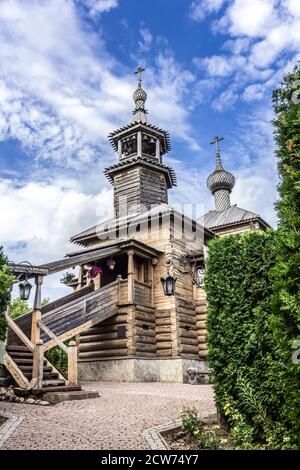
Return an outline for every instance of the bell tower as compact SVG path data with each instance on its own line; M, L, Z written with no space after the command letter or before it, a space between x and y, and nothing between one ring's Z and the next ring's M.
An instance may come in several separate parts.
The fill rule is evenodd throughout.
M162 156L170 150L169 136L167 132L149 123L147 118L148 112L145 108L147 95L142 86L141 73L145 70L139 66L136 72L138 85L133 95L135 106L131 123L109 134L109 140L113 148L118 155L118 163L105 169L105 174L114 187L114 210L116 218L124 214L124 206L126 205L126 213L133 214L141 213L145 208L150 209L152 205L168 204L168 190L177 184L174 170L170 167L163 164Z

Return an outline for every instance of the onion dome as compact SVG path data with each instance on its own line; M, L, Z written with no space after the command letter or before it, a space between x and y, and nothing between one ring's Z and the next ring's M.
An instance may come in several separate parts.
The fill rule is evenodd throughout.
M228 190L230 193L233 188L235 183L235 179L233 175L229 172L228 172L223 168L221 160L219 147L217 141L216 163L216 167L214 171L207 179L207 185L212 194L216 191L222 189Z
M135 109L133 112L133 121L136 122L147 123L147 119L146 114L147 114L147 110L145 110L145 103L147 98L147 94L146 93L143 89L142 87L142 83L141 74L145 69L141 67L138 67L135 73L136 74L138 75L138 87L135 91L133 95L133 99L135 103Z

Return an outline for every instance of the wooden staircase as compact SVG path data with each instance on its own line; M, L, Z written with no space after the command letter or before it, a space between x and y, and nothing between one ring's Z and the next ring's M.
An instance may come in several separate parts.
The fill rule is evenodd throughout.
M81 390L81 386L68 386L67 381L54 367L46 358L44 358L43 365L43 385L40 391L43 393L57 391L74 391ZM19 346L7 346L6 349L7 352L14 362L18 367L30 383L32 379L33 359L33 354L27 347Z
M118 310L118 306L120 291L120 284L118 280L108 285L91 292L90 289L83 289L67 296L42 308L40 320L36 320L36 326L39 330L42 343L42 352L39 368L42 386L36 387L33 380L34 352L37 348L29 339L31 332L34 311L13 320L7 315L8 325L5 365L8 370L20 387L44 392L81 390L80 386L63 377L44 356L45 352L58 344L68 355L69 349L63 342L116 314ZM76 363L76 354L72 364Z

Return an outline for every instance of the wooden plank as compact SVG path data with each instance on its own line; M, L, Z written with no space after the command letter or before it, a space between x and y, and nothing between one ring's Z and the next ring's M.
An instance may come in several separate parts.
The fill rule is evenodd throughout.
M13 360L11 356L6 352L4 358L4 365L12 376L17 384L22 388L26 390L29 386L29 382L17 365Z
M34 350L34 346L30 339L28 338L18 326L13 319L12 320L8 314L5 314L5 317L9 326L17 335L32 353Z

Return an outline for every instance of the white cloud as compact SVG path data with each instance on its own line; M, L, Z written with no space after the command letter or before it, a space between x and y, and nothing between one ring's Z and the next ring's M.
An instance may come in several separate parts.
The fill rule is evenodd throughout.
M89 9L90 13L92 16L96 16L104 12L109 11L114 8L118 7L118 0L83 0L83 2Z
M139 32L142 37L143 41L139 41L138 43L139 47L142 52L149 52L149 49L150 51L152 45L153 37L151 33L147 28L143 27L141 28L140 28Z
M95 154L102 155L107 153L107 135L113 130L129 121L133 104L131 98L135 83L134 76L118 63L107 52L103 41L100 36L90 31L82 22L73 0L50 0L44 3L37 0L3 0L0 4L0 138L5 139L11 137L18 140L38 158L43 159L49 158L79 168L83 163L90 162L95 158ZM147 90L149 97L160 88L159 112L153 108L150 112L151 119L158 125L167 125L170 118L173 128L173 136L189 141L191 132L188 122L188 115L184 108L181 91L171 84L173 95L169 93L168 82L160 82L165 76L163 61L159 60L155 73L150 68L146 73L154 78L148 80L149 86ZM109 7L112 3L97 2L98 8ZM143 33L149 44L150 33ZM187 76L186 71L181 71L184 81ZM180 79L176 78L175 83L180 84Z
M199 57L194 58L194 64L205 72L207 76L216 79L220 77L227 79L222 81L222 95L213 101L214 108L221 110L226 109L226 103L230 108L235 100L232 91L232 87L239 92L239 97L248 102L263 99L270 88L276 86L282 77L283 71L287 70L287 66L292 67L291 58L294 54L293 62L295 63L300 46L300 23L299 2L294 0L226 0L227 7L220 18L215 21L212 26L214 32L230 35L231 39L226 41L223 48L228 53L221 55L215 55L203 58ZM223 104L215 106L216 101Z
M201 22L206 16L210 14L215 13L221 8L223 4L226 0L196 0L194 1L193 1L190 7L190 16L193 20Z
M19 257L25 257L35 263L42 263L65 255L66 251L70 249L69 238L76 233L96 223L105 213L106 208L112 209L112 190L104 189L98 194L92 195L76 190L77 182L68 185L48 184L33 182L21 185L11 180L3 180L0 184L0 209L4 222L0 227L0 239L7 249L10 256L19 261Z

